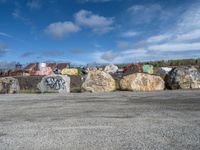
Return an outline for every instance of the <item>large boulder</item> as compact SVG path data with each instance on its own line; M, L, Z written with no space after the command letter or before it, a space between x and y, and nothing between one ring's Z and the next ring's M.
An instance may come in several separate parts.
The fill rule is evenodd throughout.
M104 70L105 72L113 74L117 72L118 68L118 66L111 64L109 65L107 65Z
M20 90L19 84L18 80L12 77L6 77L4 78L0 78L0 94L11 94L18 93Z
M196 68L192 67L177 67L175 68L174 68L170 71L165 80L166 80L166 84L167 88L172 89L196 89L200 88L200 74Z
M147 74L141 73L136 73L134 74L128 75L123 77L120 81L120 86L122 90L137 91L151 91L164 90L165 86L165 82L164 81L161 77Z
M107 73L103 71L99 70L90 70L88 73L88 74L83 84L82 85L82 91L93 92L110 92L116 90L116 85L115 81L110 74Z
M37 86L38 88L42 93L47 92L64 93L69 93L70 91L70 79L69 77L65 75L66 76L62 75L53 75L51 76L44 76L41 81Z

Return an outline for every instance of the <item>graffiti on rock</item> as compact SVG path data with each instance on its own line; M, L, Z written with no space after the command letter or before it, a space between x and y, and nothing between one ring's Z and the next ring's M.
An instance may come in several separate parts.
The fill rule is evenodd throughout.
M56 90L65 89L65 80L61 78L55 77L48 77L46 80L47 86L48 86L52 89Z

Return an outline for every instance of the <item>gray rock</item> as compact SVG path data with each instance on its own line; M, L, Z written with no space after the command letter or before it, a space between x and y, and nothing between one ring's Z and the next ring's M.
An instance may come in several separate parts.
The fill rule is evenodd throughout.
M173 68L166 77L165 80L167 88L172 89L196 89L200 88L200 74L196 68L194 67L176 67L178 68Z
M4 78L0 78L0 94L10 94L19 93L20 89L19 83L18 80L12 77L6 77Z
M37 86L38 88L42 93L47 92L64 93L69 93L70 91L70 77L69 77L66 75L54 75L50 76L47 76L43 77L41 81Z

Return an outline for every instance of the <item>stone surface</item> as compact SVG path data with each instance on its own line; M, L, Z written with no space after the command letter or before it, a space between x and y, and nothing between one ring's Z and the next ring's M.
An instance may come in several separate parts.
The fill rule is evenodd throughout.
M38 83L41 82L42 78L44 77L42 76L18 76L14 78L17 79L19 83L20 89L20 93L39 93L40 91L37 87Z
M12 77L7 77L3 78L0 78L0 94L10 94L19 93L20 89L18 80Z
M172 89L196 89L200 88L200 74L196 68L192 67L179 67L172 69L167 76L165 81L166 81L167 88Z
M151 91L164 90L165 86L164 80L161 77L147 74L140 73L137 73L129 75L123 77L120 81L120 86L122 90L137 91Z
M35 73L36 76L47 76L53 74L53 72L51 68L49 67L40 67L40 70L37 70Z
M62 70L61 73L63 75L79 75L80 73L78 69L76 68L66 68Z
M118 68L116 65L110 64L111 65L107 65L104 70L105 72L113 74L117 72Z
M54 68L53 73L56 74L61 74L62 70L57 68Z
M124 67L123 68L123 74L125 75L129 75L135 73L142 73L142 66L139 64L130 64L132 65L128 65Z
M161 77L165 80L165 78L172 69L173 68L167 67L161 67L157 69L155 73L157 75Z
M70 78L68 76L64 75L54 75L50 76L47 76L43 77L40 83L39 82L37 86L38 88L42 93L47 92L53 92L58 93L56 92L63 93L69 93L70 91Z
M142 70L143 73L153 74L154 72L154 67L151 65L143 65L142 68L143 72Z
M89 71L97 71L98 70L97 67L91 67L86 69Z
M115 81L110 74L107 73L103 71L97 70L90 70L86 78L84 83L82 85L82 91L93 92L110 92L116 90L116 85Z

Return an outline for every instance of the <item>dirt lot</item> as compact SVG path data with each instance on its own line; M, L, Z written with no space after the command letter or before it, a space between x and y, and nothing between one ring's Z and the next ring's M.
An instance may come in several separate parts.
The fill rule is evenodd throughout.
M68 150L72 149L89 150L99 149L108 150L136 149L155 150L200 150L200 91L164 91L162 92L143 93L123 92L118 92L103 94L99 94L79 93L66 95L50 94L32 94L0 95L0 149L5 150L39 150L52 150L59 149Z

